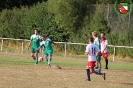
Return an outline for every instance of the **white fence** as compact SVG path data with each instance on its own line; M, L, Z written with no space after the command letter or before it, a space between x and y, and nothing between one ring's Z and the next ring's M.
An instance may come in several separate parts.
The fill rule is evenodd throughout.
M1 40L1 51L2 53L4 46L3 48L4 44L4 40L8 40L21 41L22 43L22 47L21 45L22 49L21 47L21 53L25 52L24 51L24 41L30 41L26 39L21 39L7 38L0 38ZM80 45L88 45L84 43L78 43L64 42L57 42L55 43L64 44L64 55L66 58L67 52L67 44ZM108 47L113 47L114 48L113 57L113 62L115 60L116 48L133 48L133 47L125 46L118 46L112 45L108 45Z

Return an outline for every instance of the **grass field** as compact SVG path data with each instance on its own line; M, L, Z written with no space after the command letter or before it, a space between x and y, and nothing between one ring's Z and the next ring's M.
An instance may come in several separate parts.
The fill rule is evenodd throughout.
M112 59L109 59L109 70L102 69L102 71L106 73L106 80L104 81L102 77L94 74L91 75L91 82L86 81L87 78L86 73L85 67L87 60L87 56L69 56L65 58L61 56L53 56L52 65L52 66L49 70L46 65L45 62L42 62L37 65L34 65L34 61L31 59L30 55L5 53L0 52L0 88L133 88L133 60L115 59L115 62L112 62ZM58 65L62 67L62 69L59 69L55 66ZM102 60L102 65L104 69L104 60Z

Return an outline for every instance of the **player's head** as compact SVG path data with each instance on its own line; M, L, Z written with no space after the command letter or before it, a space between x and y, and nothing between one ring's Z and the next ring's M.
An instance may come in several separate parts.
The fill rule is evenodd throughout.
M105 38L105 33L103 31L101 34L101 38Z
M35 29L34 32L37 36L38 33L38 29Z
M91 37L89 38L88 39L88 43L90 44L94 42L92 41L94 41L92 37Z
M97 37L97 32L95 31L93 32L92 33L92 37L95 38Z
M41 39L45 41L46 39L47 38L43 35L42 34Z

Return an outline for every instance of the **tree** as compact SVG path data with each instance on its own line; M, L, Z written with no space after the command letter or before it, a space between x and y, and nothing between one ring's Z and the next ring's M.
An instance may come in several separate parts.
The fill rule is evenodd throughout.
M64 29L64 33L65 33L70 37L72 35L76 34L78 31L79 30L82 28L84 18L86 14L86 9L88 4L88 0L55 0L57 1L53 0L48 0L48 11L53 14L55 15L55 19L56 23L60 26L59 27Z
M89 27L90 25L90 30L92 31L96 31L100 33L101 32L106 32L107 33L109 31L107 25L107 20L106 22L105 17L104 13L105 13L103 8L105 8L103 6L105 5L97 5L96 9L93 15L91 15L90 23Z
M39 2L46 1L48 0L0 0L0 10L5 9L11 9L15 7L28 6L34 5L35 4Z

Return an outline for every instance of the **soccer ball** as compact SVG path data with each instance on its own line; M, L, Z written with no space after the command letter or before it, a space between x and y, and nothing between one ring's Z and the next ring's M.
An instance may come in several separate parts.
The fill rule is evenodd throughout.
M44 61L43 60L43 57L39 57L38 60L40 62Z

